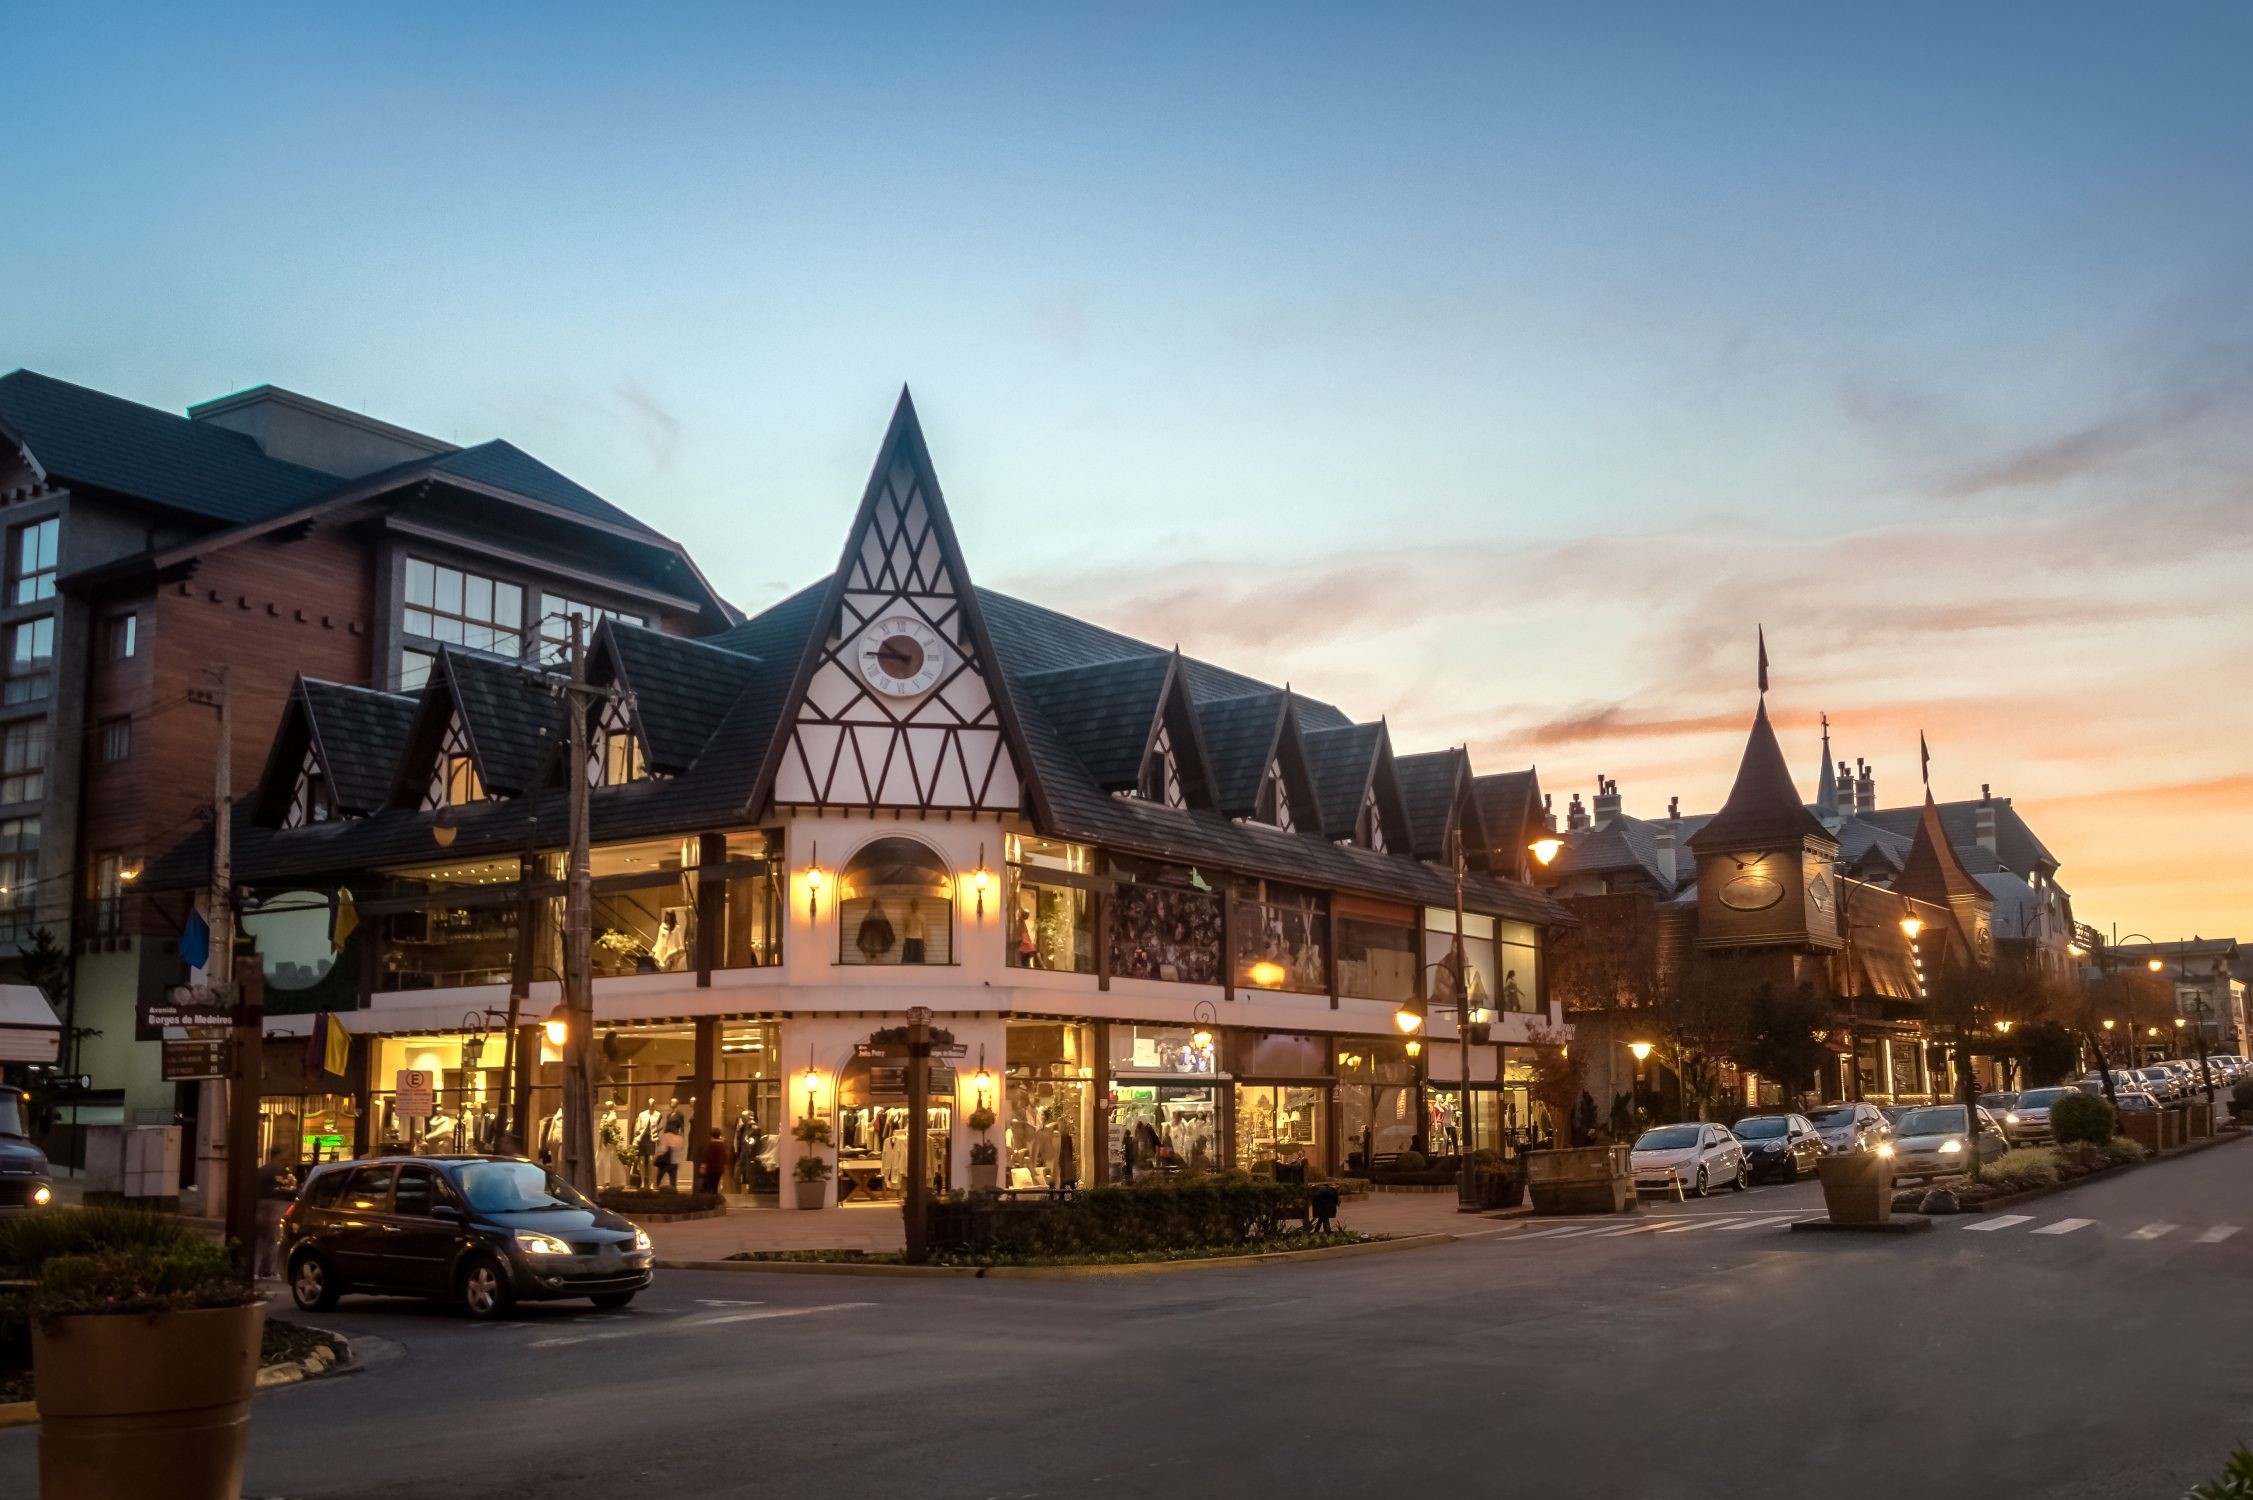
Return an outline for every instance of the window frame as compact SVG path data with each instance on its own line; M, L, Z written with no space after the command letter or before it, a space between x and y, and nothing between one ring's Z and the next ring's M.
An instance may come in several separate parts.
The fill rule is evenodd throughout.
M9 705L47 701L53 696L55 655L54 638L56 615L48 613L6 623L4 640L0 640L0 701ZM22 656L19 646L27 632L34 645L44 639L44 654Z
M409 553L404 560L401 589L401 632L403 637L520 661L525 654L526 634L524 615L526 586L518 581ZM428 570L427 598L419 601L416 597L424 569ZM512 624L501 606L504 593L514 599ZM480 587L484 594L483 613L478 613L473 602Z
M55 597L58 568L60 515L51 515L42 519L18 524L10 528L8 559L8 604L15 605L39 603ZM31 553L27 570L25 552L28 544Z

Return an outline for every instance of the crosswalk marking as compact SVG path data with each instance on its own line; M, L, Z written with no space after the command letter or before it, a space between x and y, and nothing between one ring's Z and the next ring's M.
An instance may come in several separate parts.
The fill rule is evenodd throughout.
M1723 1226L1724 1231L1776 1226L1792 1222L1806 1216L1794 1214L1756 1218L1748 1221L1730 1224Z
M2085 1218L2067 1218L2031 1231L2035 1235L2061 1235L2070 1233L2094 1224L2096 1220Z
M2156 1222L2146 1225L2130 1233L2126 1238L2135 1241L2155 1240L2173 1231L2178 1225L2164 1222Z
M1598 1238L1621 1237L1642 1233L1654 1232L1665 1227L1663 1223L1647 1222L1602 1230L1588 1238Z
M1589 1225L1568 1225L1533 1232L1517 1237L1521 1240L1535 1240L1568 1237L1588 1234L1603 1226Z
M2208 1229L2195 1240L2196 1244L2211 1244L2218 1243L2238 1233L2239 1225L2219 1225Z
M2020 1224L2031 1222L2033 1216L2018 1214L2003 1214L1994 1216L1964 1226L1971 1232L1986 1232L1997 1231Z

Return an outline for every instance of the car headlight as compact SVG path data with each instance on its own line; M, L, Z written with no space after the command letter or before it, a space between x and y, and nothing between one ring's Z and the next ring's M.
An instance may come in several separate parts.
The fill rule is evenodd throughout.
M533 1231L518 1230L515 1237L518 1246L527 1253L535 1255L567 1255L572 1253L567 1243L553 1236Z
M1959 1154L1963 1148L1963 1142L1959 1139L1952 1138L1943 1142L1938 1149L1940 1154Z
M653 1241L644 1229L637 1226L635 1230L635 1245L638 1250L648 1251L653 1249Z
M1895 1152L1893 1145L1889 1142L1880 1142L1876 1148L1876 1154L1881 1157L1890 1158L1894 1156Z
M46 1206L52 1201L52 1189L45 1184L34 1187L31 1194L31 1201L34 1206Z
M2005 1116L2005 1122L2009 1124L2016 1124L2020 1122L2020 1116L2014 1112L2007 1112Z

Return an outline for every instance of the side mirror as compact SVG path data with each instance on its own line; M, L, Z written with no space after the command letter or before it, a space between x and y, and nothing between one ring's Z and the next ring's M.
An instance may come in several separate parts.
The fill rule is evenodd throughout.
M434 1204L430 1211L430 1218L456 1223L466 1223L466 1215L459 1206L448 1203Z

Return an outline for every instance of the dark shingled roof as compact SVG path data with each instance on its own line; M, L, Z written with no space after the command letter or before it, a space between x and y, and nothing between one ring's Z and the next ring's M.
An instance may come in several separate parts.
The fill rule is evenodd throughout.
M1365 791L1370 785L1377 752L1385 732L1382 722L1314 729L1303 734L1310 771L1315 784L1323 826L1336 837L1348 837L1355 828ZM1302 716L1301 729L1307 728Z
M388 693L358 686L301 678L297 686L330 782L337 811L344 816L360 816L381 808L386 802L396 767L416 712L417 699L411 695Z
M2025 876L2040 870L2054 873L2060 865L2012 805L2009 797L1994 797L1989 804L1994 810L1997 849L1991 853L1977 842L1978 799L1937 804L1938 815L1949 841L1970 869L2007 869ZM1875 809L1860 815L1863 819L1905 839L1913 837L1923 812L1922 806Z
M431 471L505 490L584 518L656 538L660 534L638 519L504 440L492 440L426 461Z
M1105 792L1135 788L1175 658L1170 653L1110 660L1009 677L1021 709L1027 699L1036 704L1097 786ZM1190 746L1175 746L1178 760L1191 752Z
M1218 782L1220 809L1233 818L1253 815L1270 761L1276 752L1287 695L1281 691L1265 691L1199 703L1198 712Z
M1796 844L1809 837L1835 843L1824 826L1804 805L1795 787L1762 702L1756 714L1733 788L1720 811L1689 840L1696 849L1740 851Z
M269 458L249 436L24 370L0 377L0 427L17 436L51 479L144 500L228 525L256 521L308 502L339 483L333 475Z
M1955 897L1992 897L1962 866L1939 819L1937 809L1928 793L1914 840L1892 889L1908 896L1944 905Z
M1394 764L1414 841L1414 854L1423 859L1447 858L1447 835L1454 825L1460 793L1468 767L1468 756L1460 747L1395 756Z
M479 772L489 792L510 798L537 787L563 734L564 722L554 679L544 672L445 647L442 651L442 669L450 679L478 764Z
M612 620L600 626L600 636L616 669L617 679L632 696L651 769L672 776L694 764L760 664L758 659L694 640Z

